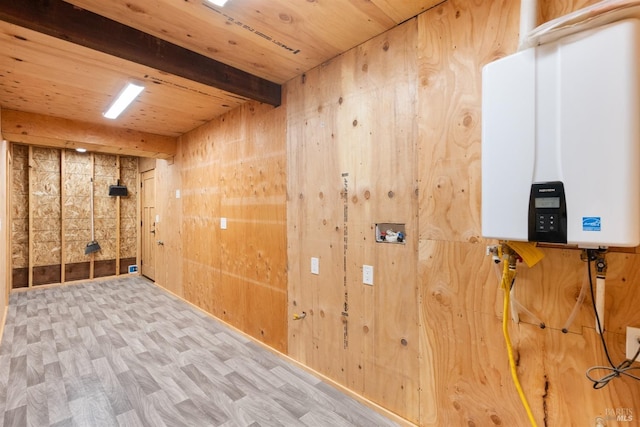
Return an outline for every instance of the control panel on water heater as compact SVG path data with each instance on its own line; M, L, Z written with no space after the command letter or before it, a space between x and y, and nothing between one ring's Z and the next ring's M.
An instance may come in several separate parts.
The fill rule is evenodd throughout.
M562 182L550 182L546 183L536 183L532 185L529 204L529 216L528 241L555 243L567 243L567 220L566 201Z

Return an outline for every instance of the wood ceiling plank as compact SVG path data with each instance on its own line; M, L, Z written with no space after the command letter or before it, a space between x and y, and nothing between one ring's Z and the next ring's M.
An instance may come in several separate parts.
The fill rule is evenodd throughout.
M172 75L144 66L4 22L0 22L0 104L7 108L111 126L116 124L121 127L169 136L178 136L244 103L247 99L203 84ZM136 101L136 107L129 109L114 122L104 119L101 114L125 82L132 79L144 83L147 89Z
M374 4L386 14L392 18L398 24L427 10L447 0L406 0L402 1L392 0L370 0Z
M415 0L401 1L387 0L277 1L252 0L230 1L223 7L207 6L205 0L190 0L179 2L172 0L156 0L152 3L147 0L108 1L100 0L67 0L73 4L170 42L275 82L284 83L355 46L385 31L442 1L438 0Z
M190 1L180 2L160 0L152 10L147 0L113 1L105 2L101 0L70 0L71 3L204 55L221 60L230 65L278 83L283 83L333 57L342 52L327 41L322 33L307 34L304 30L306 23L300 17L299 10L313 12L316 8L308 3L278 5L271 2L248 0L236 5L230 1L224 8L206 7L203 1ZM359 26L358 31L349 33L347 42L353 39L354 35L363 33ZM362 40L372 37L373 32ZM325 18L317 15L318 20Z
M245 97L276 106L281 104L281 89L279 85L186 49L89 11L78 8L61 0L18 2L11 0L0 0L0 20L8 22L115 56L221 89Z

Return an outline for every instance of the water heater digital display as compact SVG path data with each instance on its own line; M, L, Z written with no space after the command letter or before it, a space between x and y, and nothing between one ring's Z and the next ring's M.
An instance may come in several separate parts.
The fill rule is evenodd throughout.
M482 133L482 233L484 237L511 240L574 244L584 247L615 246L639 246L640 237L640 20L628 19L571 35L552 42L521 51L486 65L483 70Z
M560 208L561 201L561 197L540 197L539 195L534 198L534 208Z

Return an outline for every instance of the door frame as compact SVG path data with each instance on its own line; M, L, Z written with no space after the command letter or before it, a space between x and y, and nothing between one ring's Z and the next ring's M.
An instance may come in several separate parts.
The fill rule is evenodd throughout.
M155 214L156 194L155 189L155 168L140 173L140 206L139 210L140 220L140 249L139 270L140 274L155 282L155 276L157 253L155 252L156 248L155 242L156 240L155 236L148 236L147 227L144 222L145 220L145 198L149 195L145 192L147 191L144 185L147 176L151 175L154 183L151 198L152 196L154 212L153 215ZM144 260L148 257L145 257L145 243L149 243L147 247L153 251L152 260L153 264L151 275L145 273ZM152 218L154 229L155 231L156 224L155 216ZM151 242L146 242L146 239L151 239Z

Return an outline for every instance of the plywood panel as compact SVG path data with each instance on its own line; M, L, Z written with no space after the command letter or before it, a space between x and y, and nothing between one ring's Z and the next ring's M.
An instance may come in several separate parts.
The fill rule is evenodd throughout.
M514 414L521 414L518 400L510 381L505 351L500 351L501 338L496 309L496 277L490 262L478 245L449 242L478 242L480 233L479 213L480 209L480 69L483 64L513 51L517 42L517 12L515 2L492 2L477 7L461 2L449 2L419 16L420 85L419 89L420 133L420 239L419 259L422 338L420 354L424 362L420 373L423 392L420 401L421 425L497 424L516 425L527 423ZM442 256L448 248L457 248L453 257Z
M186 299L264 342L281 351L286 351L286 259L285 255L286 229L285 217L286 167L284 144L284 114L281 110L258 104L248 104L182 137L181 154L176 160L182 167L181 182L183 257L183 292ZM162 191L175 191L168 178ZM220 218L227 218L227 230L220 230ZM169 209L169 200L166 200L165 210Z
M33 265L37 267L57 264L61 263L61 218L60 199L61 195L60 178L60 151L56 149L34 147L31 168L32 177L30 182L33 186L30 190L33 204L30 208L33 216L33 227L32 234L34 239L32 249Z
M418 346L417 289L413 280L417 263L417 185L415 178L417 163L415 148L416 128L415 83L417 79L416 52L412 47L417 37L416 21L410 22L372 40L287 84L289 171L290 202L288 206L289 229L290 299L297 303L289 308L291 315L304 309L313 316L290 324L290 354L322 373L413 421L418 421L419 381L413 373L418 370ZM375 222L396 222L405 224L411 238L405 244L393 247L375 243ZM365 263L374 267L374 287L362 285L362 267ZM309 257L320 258L320 274L314 278L309 272Z
M498 290L497 275L490 259L485 254L485 241L479 238L480 186L481 172L479 168L481 103L480 69L486 63L516 50L518 1L501 1L477 3L450 1L419 16L420 40L420 198L420 226L419 271L421 340L421 425L527 425L528 421L511 380L501 331L502 291ZM562 332L583 283L586 268L578 250L543 248L545 258L532 269L519 264L514 293L519 301L547 325L542 330L532 318L522 314L520 323L510 325L521 381L539 425L591 425L613 408L633 408L640 392L640 385L634 381L615 380L603 390L594 390L584 375L589 367L606 364L594 325L594 319L589 296L581 307L567 334ZM624 325L639 322L637 311L629 307L640 295L639 287L628 286L638 271L636 253L609 254L609 282L606 320L610 328L606 338L615 361L621 362ZM589 3L578 1L541 2L540 16L550 19ZM568 401L581 403L577 411Z
M498 290L496 275L482 245L456 242L423 241L421 247L421 272L424 327L428 338L425 342L424 358L432 367L422 371L425 394L423 402L426 425L456 425L472 421L481 426L497 418L505 425L524 425L526 420L510 377L501 330L502 292ZM609 407L633 407L631 394L637 393L637 384L630 381L614 382L601 391L594 390L584 376L589 367L606 364L593 324L593 316L589 298L582 307L570 333L562 333L561 327L573 307L574 291L583 273L578 251L553 249L547 251L542 263L530 270L524 265L519 265L516 285L521 303L538 314L547 324L545 330L530 322L510 325L511 333L519 363L518 373L538 421L546 418L548 425L589 425ZM608 296L612 306L607 312L612 332L619 332L619 323L638 324L637 310L629 308L640 294L636 288L622 285L619 278L612 278ZM637 271L637 267L628 263L640 261L635 254L612 254L610 266L617 271ZM624 336L620 334L606 334L612 356L618 362L622 360ZM568 399L585 402L583 410L577 411L563 403Z
M28 172L28 148L25 146L12 144L12 173L10 185L11 196L11 241L12 245L11 250L12 268L15 269L25 268L29 266L29 239L28 217L29 213L28 200L29 185Z
M288 282L289 290L289 319L303 311L308 314L304 319L289 323L289 355L342 384L350 383L353 388L361 392L363 388L362 369L357 369L359 356L349 358L350 332L355 321L350 323L346 249L345 234L349 230L344 209L348 196L348 170L342 157L347 152L342 152L338 132L340 107L344 102L342 87L340 62L332 61L285 85L287 104L287 135L289 200L287 207L289 241L288 246L289 268ZM313 275L310 271L310 257L319 258L319 275ZM355 370L350 368L355 360ZM331 75L328 79L323 73Z
M493 2L482 7L472 7L459 2L450 2L420 16L420 121L420 143L421 163L420 178L422 183L421 190L420 234L422 238L476 242L480 235L480 123L481 69L484 64L514 51L517 43L517 25L518 10L515 2ZM486 32L488 21L493 31Z
M119 177L119 173L116 155L100 154L94 154L94 208L95 236L100 245L101 250L95 253L95 261L110 260L115 260L116 256L116 244L117 212L116 205L118 202L118 197L109 197L108 192L109 185L115 185ZM116 275L115 266L114 268L112 275Z
M64 210L66 215L64 219L65 227L65 237L64 262L70 264L87 262L88 258L84 253L87 244L91 241L90 222L90 205L91 165L91 155L87 153L79 153L74 150L65 150L65 172L64 181L65 191Z
M91 154L79 153L74 150L61 151L55 148L32 147L32 163L30 169L28 163L29 146L13 144L16 160L12 173L12 200L13 220L12 225L13 269L28 267L30 260L34 267L34 284L52 283L67 280L66 274L70 275L68 280L87 279L89 275L84 276L86 269L73 267L89 262L89 257L83 252L91 239L89 198L92 172ZM117 274L115 266L111 274L107 271L116 259L116 199L108 196L108 185L116 183L116 155L97 155L96 180L96 237L102 249L95 255L98 260L103 260L101 276ZM132 229L135 237L136 209L135 182L137 178L137 159L124 156L123 168L126 179L134 182L133 194L127 198L124 225L126 229ZM135 258L137 242L127 234L125 250ZM29 238L32 234L32 252L29 253ZM33 220L29 222L29 212L33 213ZM29 170L32 176L29 190ZM58 273L53 274L57 266ZM28 229L31 222L32 230Z
M337 126L337 113L340 107L341 83L339 79L321 79L321 70L331 70L333 75L339 74L339 66L333 62L329 62L319 69L286 84L287 120L288 200L287 205L289 271L288 276L289 308L289 320L303 312L307 315L303 320L289 321L289 355L343 384L347 384L347 352L345 348L345 330L348 338L349 324L345 324L343 315L345 298L344 215L343 190L344 186L336 136ZM319 259L319 275L310 274L310 260L313 256ZM354 389L362 391L362 379L351 374Z
M128 258L136 258L137 254L137 200L139 192L138 178L137 158L128 156L120 156L120 167L119 174L120 184L126 186L128 190L128 196L119 198L120 208L120 251L118 255L121 259Z

